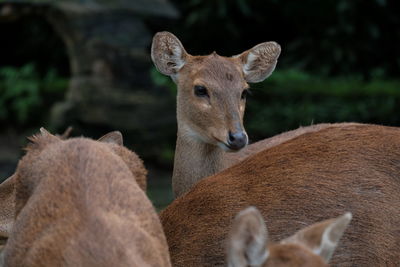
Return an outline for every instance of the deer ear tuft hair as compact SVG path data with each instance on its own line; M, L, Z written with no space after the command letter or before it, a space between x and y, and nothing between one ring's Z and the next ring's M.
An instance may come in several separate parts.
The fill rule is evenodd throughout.
M39 131L41 132L30 137L27 138L30 142L25 149L25 150L29 151L36 150L40 150L47 146L48 145L55 142L61 141L61 139L56 136L53 135L44 128L42 126Z

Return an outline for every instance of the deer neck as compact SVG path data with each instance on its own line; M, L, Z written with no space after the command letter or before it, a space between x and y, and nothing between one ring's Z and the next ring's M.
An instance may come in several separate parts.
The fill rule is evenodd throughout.
M203 178L207 177L216 173L225 168L224 160L223 160L225 152L217 146L206 143L189 136L182 134L178 129L178 134L175 153L174 166L172 181L172 185L175 198L176 198L186 192L196 183Z

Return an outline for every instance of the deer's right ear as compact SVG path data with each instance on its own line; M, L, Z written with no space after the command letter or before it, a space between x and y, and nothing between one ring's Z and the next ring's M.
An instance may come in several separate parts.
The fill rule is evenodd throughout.
M187 54L183 46L176 36L171 33L167 32L158 32L153 38L151 50L151 57L156 67L161 73L174 77L178 72L184 65L186 61Z
M228 238L227 251L227 258L228 266L231 267L260 266L267 260L269 253L267 249L267 229L263 218L259 211L254 207L250 207L238 213L238 214L235 218Z
M344 232L348 226L352 218L352 214L349 212L337 218L328 220L318 223L309 226L299 231L292 236L280 242L283 243L295 243L303 245L309 248L316 254L322 257L326 261L324 262L329 262L338 243Z
M108 143L116 144L122 146L123 146L123 137L121 133L122 132L117 131L113 131L103 136L98 139L99 142Z
M246 81L250 83L255 83L260 82L267 78L274 70L276 66L278 57L279 57L281 50L280 45L275 42L266 42L259 44L241 54L233 57L239 58L241 62L244 75Z

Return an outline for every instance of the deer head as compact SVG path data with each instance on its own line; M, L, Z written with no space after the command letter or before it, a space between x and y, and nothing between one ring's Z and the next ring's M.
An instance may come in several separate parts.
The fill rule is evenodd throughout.
M245 109L246 98L249 88L248 83L254 83L262 81L272 73L276 65L281 50L279 45L274 42L268 42L262 43L238 55L231 57L218 56L215 52L207 56L193 56L187 53L178 38L168 32L159 32L154 36L151 51L151 56L155 65L160 72L171 77L178 87L177 104L178 135L209 144L216 145L227 151L237 151L247 145L249 139L243 126L243 117Z
M261 266L265 267L274 266L322 266L326 266L332 255L340 238L347 227L352 217L351 213L347 213L337 218L328 220L314 224L303 229L296 233L292 236L276 244L269 244L267 229L263 219L259 211L253 207L249 207L238 214L235 219L230 234L228 241L228 267Z

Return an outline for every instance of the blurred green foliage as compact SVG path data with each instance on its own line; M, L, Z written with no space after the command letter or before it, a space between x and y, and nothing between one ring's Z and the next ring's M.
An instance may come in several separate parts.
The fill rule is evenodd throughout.
M27 127L45 122L49 113L52 104L56 101L62 99L66 90L68 83L67 79L59 77L54 69L49 70L42 78L38 73L33 63L29 63L21 67L0 67L0 123L4 126Z
M150 70L150 76L152 80L153 83L158 86L162 86L167 88L171 94L175 95L177 91L175 84L170 77L160 73L155 67L152 67Z

